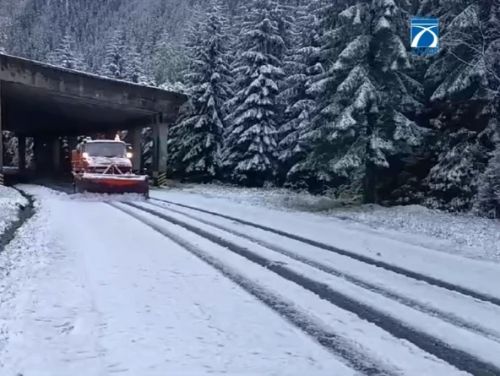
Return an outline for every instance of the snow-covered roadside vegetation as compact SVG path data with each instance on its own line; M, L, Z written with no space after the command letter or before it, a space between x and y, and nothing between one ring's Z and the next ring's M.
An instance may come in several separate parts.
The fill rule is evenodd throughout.
M327 196L317 196L304 192L300 193L284 189L268 188L270 189L244 188L216 185L196 185L179 185L172 189L188 193L201 194L207 197L225 199L244 204L249 204L283 210L309 212L341 219L351 225L382 233L386 236L414 244L438 250L474 258L500 262L500 221L481 218L470 215L449 213L444 211L430 209L417 205L386 207L375 205L347 206L342 203Z
M443 211L429 209L420 205L399 206L388 208L375 205L365 205L361 207L350 209L341 209L329 212L337 217L360 222L378 230L383 230L389 234L399 236L404 233L406 241L413 243L453 253L459 253L468 257L496 261L500 262L500 221L476 217L472 215L448 213Z
M0 186L0 234L2 234L9 224L16 220L18 213L19 205L26 205L27 203L26 199L17 191L14 189L2 186Z

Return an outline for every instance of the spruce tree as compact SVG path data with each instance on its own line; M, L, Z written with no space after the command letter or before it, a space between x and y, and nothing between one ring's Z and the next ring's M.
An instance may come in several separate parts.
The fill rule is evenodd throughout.
M186 65L187 61L184 48L174 41L171 34L164 32L156 44L153 57L153 68L152 73L154 81L157 86L168 84L169 85L173 85L181 81L182 77L182 68Z
M112 35L108 41L104 63L100 71L101 74L108 77L121 80L125 80L127 77L125 36L122 30L118 29Z
M147 79L146 75L144 71L144 64L140 54L137 49L137 47L133 42L129 48L127 53L125 57L124 74L126 80L134 83L147 84Z
M487 216L496 218L500 218L500 129L498 120L494 119L494 127L496 131L495 147L486 169L479 180L477 197L475 201L474 208L476 213L483 216Z
M288 174L295 164L303 160L309 150L308 146L300 137L311 128L311 121L317 105L317 98L308 91L313 78L324 72L320 59L321 35L321 25L317 13L319 2L315 0L306 5L300 5L297 10L295 26L292 33L296 33L295 42L290 48L285 61L285 66L287 77L284 83L285 88L279 97L287 104L283 116L284 122L280 127L278 133L279 142L278 146L280 166L280 181L288 180L288 184L294 185L290 178L293 173Z
M309 122L297 132L291 132L290 142L295 138L305 152L303 159L296 153L297 161L289 169L286 180L289 185L305 187L312 191L317 191L323 188L320 170L311 155L321 139L319 130L332 120L328 113L328 107L330 106L334 91L331 72L329 71L333 58L341 52L342 39L335 29L338 15L342 9L339 4L323 0L312 0L309 7L310 14L316 18L317 28L318 47L313 48L315 65L311 67L310 75L305 82L305 95L314 101ZM281 133L286 133L285 127Z
M82 58L80 54L75 50L76 42L74 38L71 34L67 32L64 36L60 43L59 47L49 55L49 62L54 65L69 69L78 70L85 70L85 65Z
M208 7L206 16L194 24L190 34L188 55L190 63L189 69L186 73L185 78L190 96L190 102L184 109L179 121L171 130L170 147L170 164L173 175L196 181L209 181L214 179L219 172L220 156L224 126L224 104L231 95L230 86L230 71L228 65L226 29L227 23L220 1L212 1Z
M477 2L464 0L448 4L445 13L444 34L441 39L442 52L428 70L426 76L427 89L431 94L431 103L435 114L431 121L437 132L435 143L437 162L430 172L426 180L429 191L429 197L426 202L431 206L455 210L469 210L478 191L478 182L487 164L490 153L493 149L494 122L497 112L495 103L500 82L495 64L498 60L498 50L500 30L500 15L499 4L494 1L485 1Z
M423 87L408 75L410 60L404 41L408 31L405 26L408 19L406 9L392 0L374 0L370 2L352 1L334 17L333 28L325 34L327 42L323 48L333 59L327 71L314 82L309 91L322 97L311 129L302 136L308 142L314 144L314 149L302 163L294 167L294 171L306 171L310 180L318 186L335 187L339 193L346 192L353 196L358 196L366 202L377 202L384 183L382 176L423 141L425 131L411 119L422 108Z
M235 89L235 98L230 102L231 112L227 119L231 125L225 142L224 161L223 166L225 174L233 181L245 185L260 186L274 179L277 166L277 146L276 135L280 110L277 98L280 82L283 78L282 57L285 50L285 43L280 33L280 24L273 16L277 3L271 0L254 0L243 7L244 18L241 22L241 31L239 36L238 55L234 65L233 74L236 78Z

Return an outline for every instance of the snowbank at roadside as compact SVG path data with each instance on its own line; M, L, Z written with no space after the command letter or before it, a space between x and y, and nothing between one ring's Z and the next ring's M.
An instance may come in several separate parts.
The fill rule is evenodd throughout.
M179 184L172 187L186 193L193 193L202 195L208 198L224 198L239 203L258 205L273 208L313 212L322 212L333 209L342 205L338 201L326 196L318 196L312 195L306 192L297 192L282 188L245 188L232 186L211 184L202 185L190 184Z
M455 214L426 208L418 205L400 206L389 208L373 205L366 205L359 208L343 209L335 210L332 214L339 218L362 223L376 229L384 230L389 234L402 236L403 233L408 242L448 252L461 254L468 257L500 262L500 221L491 220L464 214Z
M243 188L215 185L181 185L171 190L201 195L207 198L220 198L243 204L249 204L276 209L291 211L315 212L319 215L336 217L364 229L377 232L385 236L409 243L450 253L457 254L472 258L500 262L500 221L496 221L477 217L471 215L455 214L430 209L416 205L387 208L375 205L366 205L359 207L343 207L334 199L324 196L315 196L308 193L294 192L286 189L264 188Z
M19 205L26 205L27 201L19 192L12 188L0 186L0 234L2 234L9 224L16 220L18 215L18 211Z

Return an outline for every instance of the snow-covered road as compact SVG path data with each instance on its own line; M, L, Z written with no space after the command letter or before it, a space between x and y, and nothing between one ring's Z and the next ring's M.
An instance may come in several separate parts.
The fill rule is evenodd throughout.
M375 233L358 233L337 221L306 214L302 215L189 194L162 191L154 192L152 200L117 202L58 193L42 187L24 186L37 199L39 210L0 257L0 374L7 376L112 375L196 375L213 374L248 375L458 375L463 374L500 375L500 264L468 259L404 243Z

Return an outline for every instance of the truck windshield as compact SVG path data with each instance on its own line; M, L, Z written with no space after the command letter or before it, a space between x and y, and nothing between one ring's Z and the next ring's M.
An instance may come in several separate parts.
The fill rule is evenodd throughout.
M96 143L89 143L85 145L85 150L90 156L97 157L119 157L121 158L126 157L126 148L125 144L117 142L100 142Z

